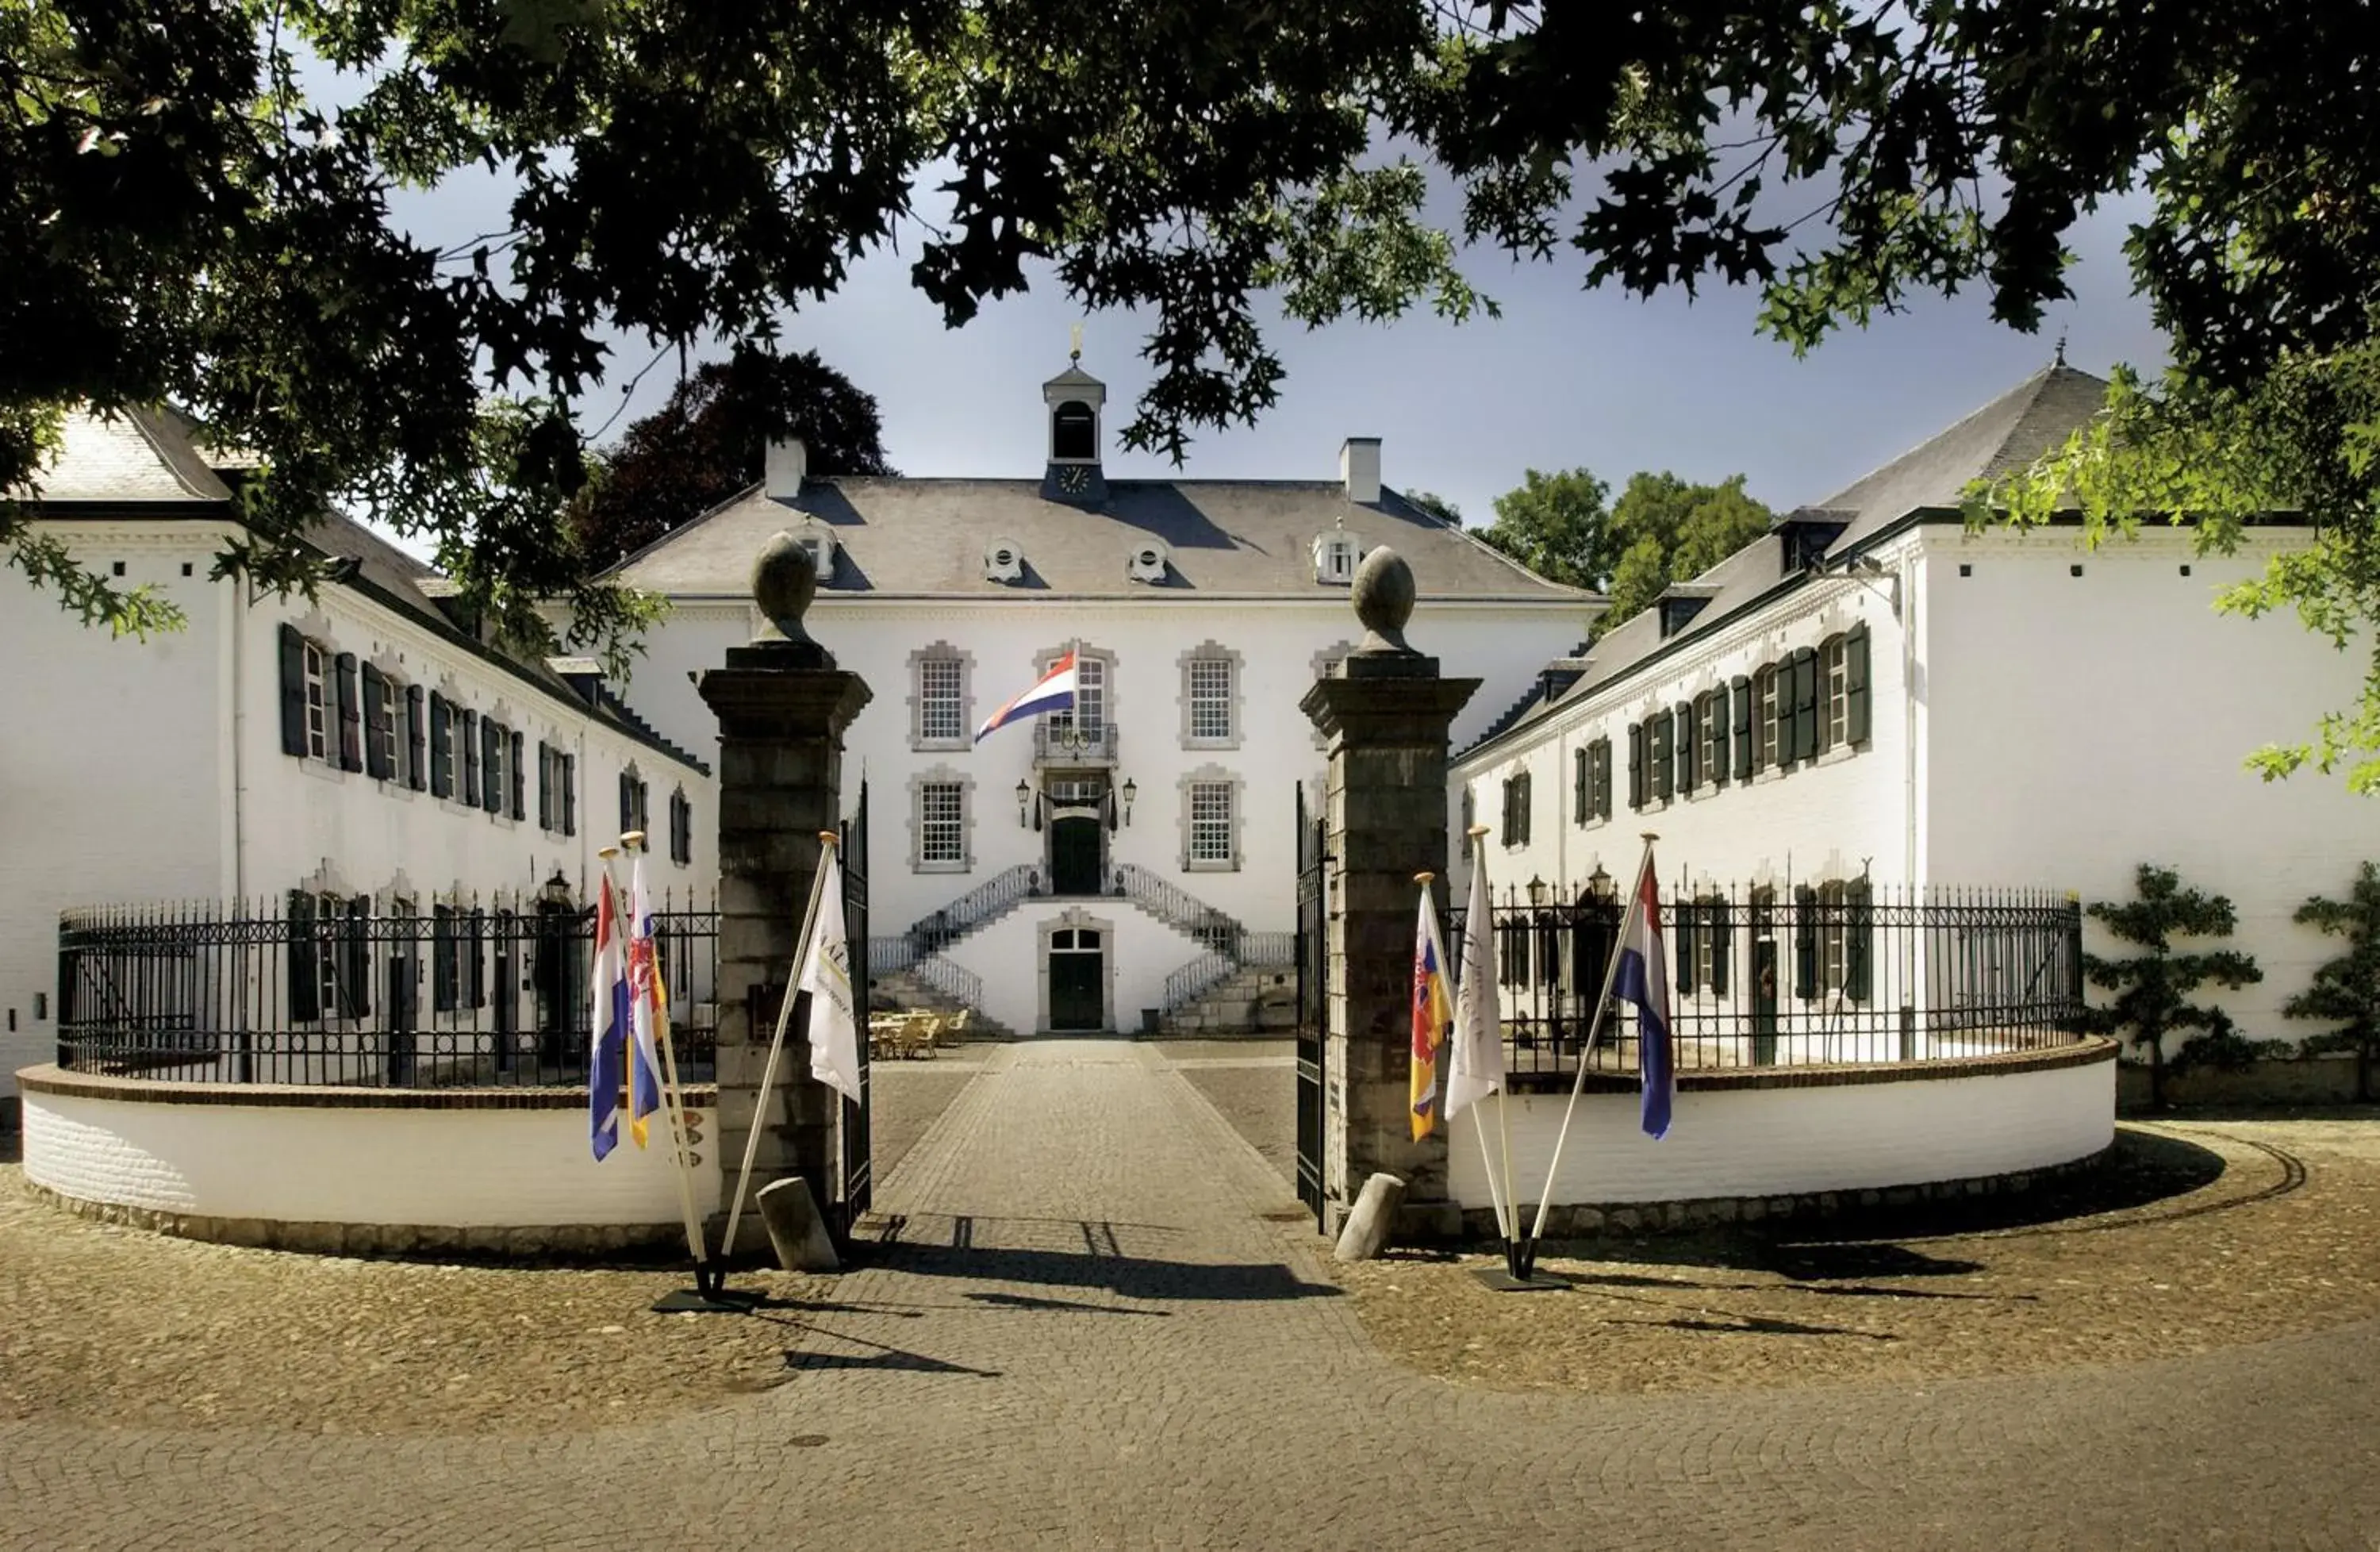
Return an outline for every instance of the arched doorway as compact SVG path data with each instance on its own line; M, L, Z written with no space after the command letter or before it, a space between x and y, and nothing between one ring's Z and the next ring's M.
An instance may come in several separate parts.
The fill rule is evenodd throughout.
M1061 810L1050 819L1049 834L1050 892L1059 896L1089 896L1100 893L1104 868L1104 830L1096 810Z

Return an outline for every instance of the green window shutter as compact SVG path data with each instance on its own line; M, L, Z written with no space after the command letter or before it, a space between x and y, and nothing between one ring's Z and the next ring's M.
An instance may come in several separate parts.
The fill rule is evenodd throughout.
M1629 805L1632 809L1641 809L1646 803L1646 772L1645 727L1633 722L1628 728L1629 752Z
M1698 783L1698 743L1695 713L1692 702L1679 702L1671 710L1676 769L1676 786L1681 794L1691 793Z
M507 734L502 725L483 716L480 720L481 807L492 816L504 813L506 794L502 778L504 758L508 746Z
M1748 782L1754 774L1757 731L1755 726L1753 685L1749 677L1738 675L1731 680L1729 692L1731 697L1734 776L1738 782Z
M1808 886L1798 886L1794 891L1793 936L1795 962L1795 983L1792 994L1803 1001L1815 1000L1818 993L1817 934L1819 907L1815 890Z
M302 758L308 753L304 672L304 637L293 625L284 623L277 627L280 673L282 745L285 754Z
M1669 713L1657 711L1649 720L1649 755L1652 781L1652 795L1665 801L1672 797L1674 786L1673 720Z
M1574 825L1584 826L1590 818L1592 800L1591 747L1583 745L1573 751L1573 784L1572 806Z
M370 898L366 895L356 895L348 903L342 943L343 954L339 988L342 1015L350 1018L368 1017L371 1009L371 965Z
M416 791L426 790L429 782L429 763L426 753L428 727L425 708L425 692L419 685L407 685L407 717L409 751L408 770L409 785Z
M483 946L486 936L487 917L481 909L475 907L468 913L467 935L464 941L465 964L465 989L468 1006L479 1009L487 1002L487 976ZM504 946L499 945L500 957L505 952Z
M1844 962L1845 994L1848 1000L1865 1003L1871 997L1874 921L1871 886L1865 880L1845 885Z
M636 828L634 819L635 806L634 782L630 774L624 770L619 776L619 830L624 832Z
M560 761L562 786L562 832L566 836L576 835L576 822L575 755L564 753Z
M1730 772L1728 691L1721 687L1698 697L1699 746L1704 750L1704 763L1709 767L1702 774L1714 787L1723 787L1729 782Z
M1709 988L1714 995L1724 996L1729 992L1730 968L1730 961L1733 934L1730 905L1723 900L1707 903L1705 908L1705 929L1711 934L1711 972Z
M313 1022L321 1017L318 947L315 936L315 903L313 898L302 891L291 891L287 898L286 956L288 1017L295 1023Z
M1692 903L1681 900L1673 905L1677 964L1675 981L1681 994L1690 996L1696 992L1696 937L1698 929L1698 907Z
M460 801L468 806L478 807L480 804L480 718L474 711L463 710L457 716L456 740L460 747L462 772Z
M355 654L343 652L335 656L334 675L337 710L336 759L340 768L352 772L363 770L360 712L361 699L358 680L358 663Z
M432 909L432 997L434 1012L453 1012L456 1006L459 976L456 952L455 913L453 906L439 904Z
M365 728L364 757L366 773L376 780L388 780L395 774L389 752L393 743L390 711L385 700L386 680L372 664L365 663L360 670Z
M1777 726L1776 753L1777 769L1790 770L1797 762L1793 707L1795 676L1792 658L1789 655L1767 666L1776 679Z
M1818 660L1815 649L1805 648L1795 652L1791 660L1793 676L1793 737L1797 762L1815 758L1818 751L1818 721L1820 710Z
M539 745L539 822L541 830L551 831L554 828L553 814L553 752L550 745L541 740Z
M432 691L430 696L430 789L435 797L447 798L453 796L454 710L442 695Z
M526 819L525 735L519 731L509 732L508 765L510 817L516 820Z
M1870 676L1870 634L1864 621L1853 627L1845 639L1845 661L1847 700L1847 741L1854 745L1864 744L1869 739L1871 721L1869 680Z
M1594 746L1596 794L1595 808L1597 818L1609 820L1612 816L1613 799L1612 746L1608 738L1597 739Z

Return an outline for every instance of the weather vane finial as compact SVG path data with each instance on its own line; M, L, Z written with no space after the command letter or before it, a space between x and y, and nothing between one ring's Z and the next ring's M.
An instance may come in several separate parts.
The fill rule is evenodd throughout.
M1071 340L1070 361L1078 365L1082 352L1082 344L1083 325L1078 322L1071 325Z
M2060 368L2066 365L2065 354L2068 335L2062 329L2056 345L2054 365Z

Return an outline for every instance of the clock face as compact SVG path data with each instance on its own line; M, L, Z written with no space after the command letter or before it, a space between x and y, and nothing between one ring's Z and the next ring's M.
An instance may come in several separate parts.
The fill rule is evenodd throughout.
M1064 466L1058 471L1057 483L1062 491L1070 494L1080 494L1087 491L1090 482L1090 472L1087 467L1078 465Z

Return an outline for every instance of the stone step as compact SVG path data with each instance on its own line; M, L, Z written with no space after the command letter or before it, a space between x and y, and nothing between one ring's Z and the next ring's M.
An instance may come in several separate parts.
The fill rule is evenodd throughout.
M1248 1034L1288 1031L1295 1028L1295 972L1292 966L1243 966L1160 1021L1161 1032L1179 1034Z

